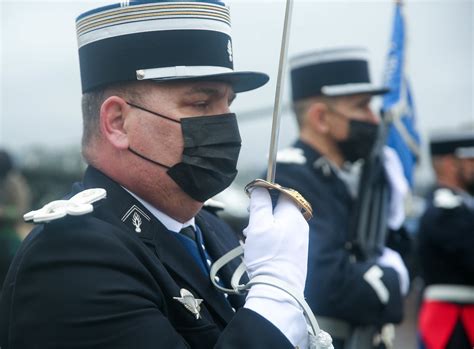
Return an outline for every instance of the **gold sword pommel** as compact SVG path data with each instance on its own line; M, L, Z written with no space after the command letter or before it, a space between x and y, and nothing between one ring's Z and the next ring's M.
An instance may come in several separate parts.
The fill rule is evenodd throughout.
M313 212L311 204L297 191L293 189L285 187L275 183L272 183L262 179L256 179L251 182L245 186L245 190L246 194L250 197L250 192L253 187L262 187L268 190L276 190L286 195L297 205L301 212L304 218L308 221L312 218Z

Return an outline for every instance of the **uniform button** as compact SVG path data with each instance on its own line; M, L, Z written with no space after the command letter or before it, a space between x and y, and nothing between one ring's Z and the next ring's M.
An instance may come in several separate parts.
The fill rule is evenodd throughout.
M228 294L226 293L224 293L225 298L228 298Z
M236 309L232 307L232 311L235 312L236 312Z
M201 244L202 249L205 250L205 245L203 244Z
M206 261L209 267L210 266L211 266L212 263L211 260L207 259Z
M144 70L140 70L136 71L136 74L137 80L143 80L145 76L145 74Z
M216 282L220 282L220 278L217 276L216 275L214 279Z

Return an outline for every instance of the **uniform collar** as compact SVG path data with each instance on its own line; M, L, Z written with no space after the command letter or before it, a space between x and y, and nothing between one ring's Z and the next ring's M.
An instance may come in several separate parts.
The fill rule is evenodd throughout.
M352 198L357 197L360 177L362 167L360 162L353 165L348 165L344 164L342 168L340 168L314 148L301 140L298 140L294 146L303 150L306 161L313 169L319 171L327 178L336 178L342 182Z
M347 188L352 198L356 198L358 194L361 172L362 174L362 162L357 162L351 165L345 165L341 168L333 167L334 170L337 176L343 181Z
M169 230L175 232L180 232L184 227L191 226L196 229L195 223L195 219L194 217L187 221L183 223L180 222L159 210L146 201L141 198L126 188L122 187L124 189L145 207L149 212Z
M319 152L319 151L301 140L297 140L294 146L297 148L303 149L304 155L306 159L306 163L313 167L314 169L319 170L327 177L334 175L346 184L346 185L350 191L357 192L357 188L354 188L354 182L358 182L358 181L362 167L362 163L357 163L350 165L345 164L341 167L338 166Z
M77 183L72 190L76 192L89 188L103 188L107 190L107 199L99 202L100 204L94 212L100 219L110 223L115 226L122 226L143 241L151 250L156 252L156 256L166 267L170 269L207 303L225 323L229 322L234 314L225 298L220 293L202 273L189 253L180 241L176 238L175 233L169 231L165 226L144 203L106 175L93 167L89 166L85 174L83 184ZM212 257L221 255L226 252L219 242L216 233L213 228L206 223L207 219L203 219L201 211L196 217L196 221L206 241L206 249ZM177 288L173 292L178 296L180 286L172 284L166 286ZM230 273L225 277L230 280Z

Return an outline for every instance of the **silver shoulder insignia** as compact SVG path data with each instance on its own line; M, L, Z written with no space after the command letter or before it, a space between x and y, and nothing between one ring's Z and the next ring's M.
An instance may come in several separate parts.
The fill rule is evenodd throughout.
M289 148L283 149L277 153L277 163L298 164L306 164L307 160L305 156L304 155L303 149L291 147Z
M200 305L203 301L204 300L195 298L191 292L183 288L180 291L180 293L181 297L172 297L179 302L184 305L184 307L194 315L195 315L196 319L200 319L200 309L201 311Z
M95 188L91 189L88 189L78 193L68 200L56 200L46 204L43 208L26 213L23 217L25 221L32 221L36 223L47 222L61 218L67 215L72 215L77 216L86 214L93 211L92 203L104 199L106 196L106 190L101 188Z
M461 205L463 201L462 197L459 196L454 193L449 189L445 188L440 188L435 191L434 196L433 202L435 207L447 209L452 209L457 207Z

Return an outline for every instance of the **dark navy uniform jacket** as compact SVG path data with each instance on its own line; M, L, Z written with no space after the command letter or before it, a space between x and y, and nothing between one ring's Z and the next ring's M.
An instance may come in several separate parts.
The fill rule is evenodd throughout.
M375 264L371 261L357 263L352 255L348 242L353 201L344 182L340 179L330 166L319 166L321 155L303 142L299 141L294 144L294 161L290 158L277 164L276 183L297 190L309 201L313 208L313 218L309 221L310 231L308 271L305 292L306 299L316 315L331 317L346 321L353 325L375 325L400 322L402 318L402 300L398 278L395 269L380 267L383 272L381 280L389 292L389 302L383 305L374 290L363 278L365 272Z
M436 287L440 286L447 290L461 286L474 287L474 197L458 192L446 187L439 187L429 196L427 208L421 219L418 237L418 257L420 262L421 274L426 286ZM474 327L474 310L472 302L451 295L450 300L425 298L421 306L419 314L419 329L421 340L427 345L443 345L443 348L472 348L474 344L474 335L472 331ZM445 320L440 332L439 319Z
M446 187L436 188L429 198L427 208L421 219L418 238L419 256L422 275L426 286L433 284L443 284L466 285L474 286L474 197L464 196ZM439 199L435 199L437 193Z
M107 198L96 203L93 213L81 216L70 216L36 227L25 240L15 258L6 280L0 306L0 348L5 349L30 348L111 348L292 348L291 344L281 332L263 317L248 309L232 310L242 306L244 299L230 295L228 299L215 289L173 232L168 231L150 212L120 186L94 168L88 168L83 183L73 185L73 194L88 188L104 188L107 192ZM214 260L239 243L228 227L211 213L203 211L196 216L196 223L202 232L208 253ZM180 297L180 288L185 288L197 298L203 299L199 319L172 297ZM137 233L132 221L134 211L141 215L141 232ZM232 268L228 266L220 276L224 283L230 279Z

